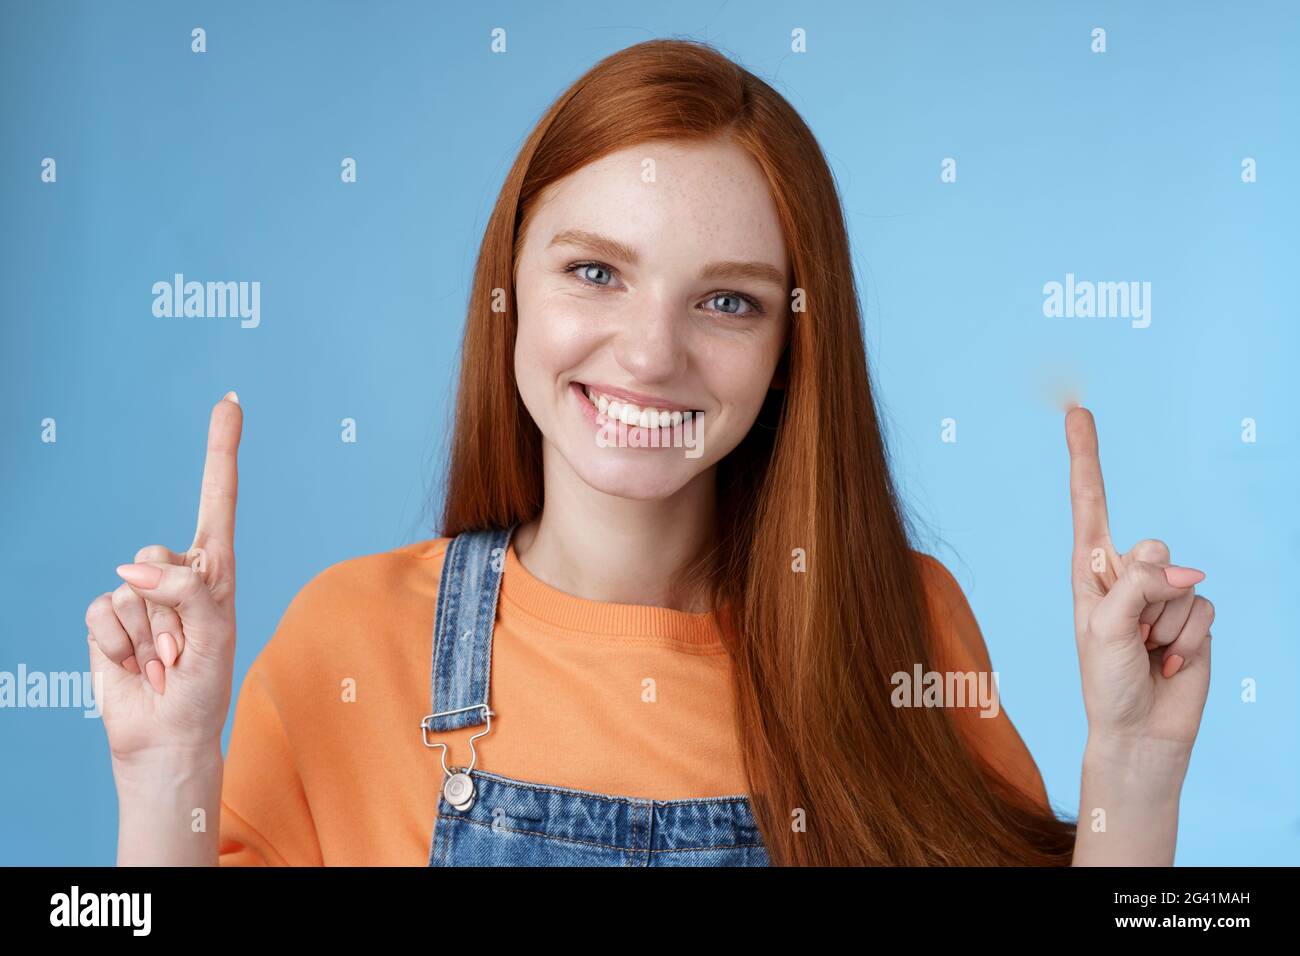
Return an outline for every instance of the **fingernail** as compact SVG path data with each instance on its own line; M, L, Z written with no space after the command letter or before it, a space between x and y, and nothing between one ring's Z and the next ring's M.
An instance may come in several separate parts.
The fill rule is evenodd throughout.
M1202 571L1189 567L1171 566L1164 569L1167 580L1173 587L1189 587L1203 580L1206 576Z
M228 400L238 405L240 402L236 392L231 389L223 398L223 400Z
M1139 625L1139 633L1145 644L1148 641L1151 628L1151 624L1141 623Z
M1163 676L1167 679L1175 675L1183 665L1184 659L1181 655L1175 654L1171 654L1165 660L1162 669Z
M154 659L147 662L145 666L146 674L155 691L159 694L164 693L164 668L160 661Z
M164 632L156 636L155 643L156 648L163 663L167 668L171 668L175 663L178 653L177 645L173 636L169 633Z
M136 674L140 674L140 668L135 656L131 655L122 662L122 666L131 673Z
M134 586L146 589L156 588L162 577L162 569L156 566L147 564L125 564L116 567L116 573L128 583Z

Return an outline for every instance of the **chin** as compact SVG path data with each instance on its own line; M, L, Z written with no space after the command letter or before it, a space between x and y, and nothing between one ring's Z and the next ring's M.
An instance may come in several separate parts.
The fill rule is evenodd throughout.
M629 460L625 450L609 449L613 453L608 460L600 460L589 451L580 460L570 459L571 466L582 481L595 490L613 496L633 500L661 500L672 496L688 484L700 473L699 462L678 457L671 461L647 462L636 460L648 454L643 452L634 453L638 457ZM681 456L681 451L676 449L649 453Z

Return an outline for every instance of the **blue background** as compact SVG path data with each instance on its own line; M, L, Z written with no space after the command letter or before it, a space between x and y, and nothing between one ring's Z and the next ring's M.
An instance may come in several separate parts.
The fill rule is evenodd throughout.
M709 39L776 86L808 120L834 167L852 233L872 368L903 492L927 530L917 543L945 560L963 586L985 633L1009 713L1038 761L1054 804L1075 814L1085 725L1072 630L1067 457L1054 392L1075 389L1096 413L1117 546L1152 535L1170 542L1175 561L1204 569L1217 610L1211 692L1182 798L1179 864L1295 864L1300 857L1296 636L1300 564L1296 398L1300 12L1290 3L685 3L5 3L0 34L0 254L5 300L0 356L0 522L4 533L0 670L86 670L84 609L144 543L190 544L210 404L236 387L246 408L237 545L240 562L236 687L297 589L330 563L431 536L458 344L478 242L502 178L536 118L570 82L606 54L652 36ZM110 864L115 860L116 800L102 725L74 710L0 710L0 863ZM242 330L234 320L154 318L151 285L178 272L192 279L261 281L261 327ZM1151 281L1153 322L1044 318L1042 286L1070 272L1082 279ZM490 30L508 30L508 53L490 53ZM190 52L192 27L207 29L208 53ZM958 182L940 183L942 158L957 158ZM808 52L789 51L793 27L808 30ZM358 183L339 181L345 156L358 160ZM57 159L58 183L41 183L40 161ZM342 418L357 420L358 443L340 442ZM1093 27L1107 29L1107 53L1089 51ZM58 443L40 442L44 417L57 419ZM1242 418L1258 421L1258 443L1241 442ZM944 417L957 419L958 442L939 441ZM1242 679L1258 681L1258 703L1240 701ZM1258 183L1242 183L1240 162L1257 159Z

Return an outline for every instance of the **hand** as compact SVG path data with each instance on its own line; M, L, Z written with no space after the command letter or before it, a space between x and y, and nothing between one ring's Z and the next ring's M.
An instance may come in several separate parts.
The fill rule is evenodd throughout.
M195 537L189 551L179 554L157 544L137 551L134 564L119 566L118 573L126 583L92 601L86 613L91 670L101 676L103 719L116 771L158 756L160 765L175 766L177 753L220 754L220 739L230 705L235 637L235 568L233 544L237 488L237 452L242 426L242 410L233 391L216 404L211 415Z
M1205 577L1201 571L1171 565L1169 549L1158 540L1144 540L1122 556L1112 546L1094 419L1088 410L1078 406L1067 413L1065 424L1070 457L1070 482L1074 535L1072 570L1076 637L1089 730L1089 746L1137 748L1137 752L1186 760L1196 737L1207 695L1210 669L1210 625L1214 616L1213 604L1195 593L1194 585Z

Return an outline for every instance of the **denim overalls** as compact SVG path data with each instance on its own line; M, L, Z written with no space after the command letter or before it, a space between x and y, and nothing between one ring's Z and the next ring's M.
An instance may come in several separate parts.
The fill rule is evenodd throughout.
M444 772L429 858L429 866L766 866L770 863L746 795L694 799L656 800L605 794L521 781L476 768L474 741L490 732L493 713L488 706L493 632L501 577L512 529L463 532L448 544L439 587L433 637L432 712L420 722L425 746L439 748ZM430 735L481 724L485 727L470 738L471 759L467 768L447 767L447 746Z

